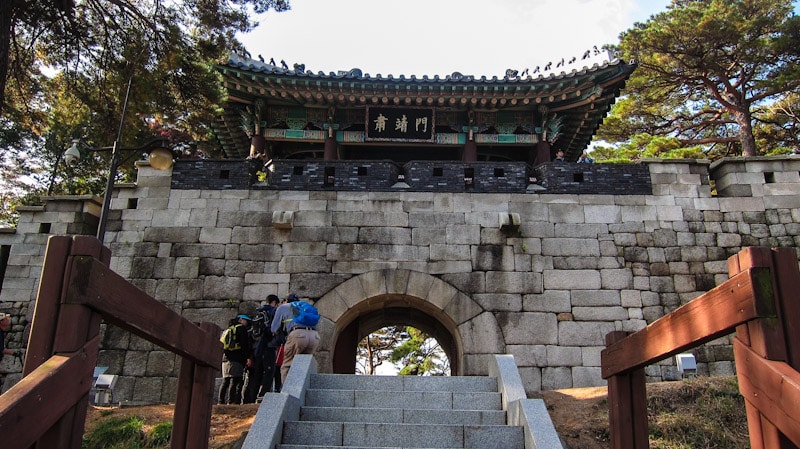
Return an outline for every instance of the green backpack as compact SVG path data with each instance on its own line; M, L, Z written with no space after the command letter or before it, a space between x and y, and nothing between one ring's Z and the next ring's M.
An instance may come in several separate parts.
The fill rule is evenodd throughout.
M241 326L241 324L236 324L229 327L224 330L220 338L223 345L223 349L227 351L232 351L241 349L242 347L237 337L237 327Z

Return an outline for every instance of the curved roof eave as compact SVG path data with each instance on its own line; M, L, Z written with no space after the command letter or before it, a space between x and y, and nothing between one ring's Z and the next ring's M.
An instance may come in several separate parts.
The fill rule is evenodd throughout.
M367 83L378 82L430 84L493 84L514 85L556 81L591 75L596 72L602 72L607 68L619 67L623 69L630 68L631 72L635 64L616 59L599 64L595 63L590 67L585 66L577 67L568 72L564 71L557 72L540 73L536 76L493 77L466 75L456 72L450 75L443 77L436 75L432 77L425 75L421 77L400 75L396 77L392 75L385 76L364 74L360 69L355 68L348 71L330 72L326 74L321 71L315 73L311 71L288 69L271 64L244 58L232 54L227 63L217 65L218 70L225 72L229 70L235 72L265 75L276 78L284 78L307 82L326 81L345 81Z
M273 103L312 107L342 106L347 107L371 105L399 104L415 106L450 107L481 110L524 109L545 106L562 114L569 123L557 146L565 151L568 158L575 157L586 148L636 66L636 61L626 62L617 59L570 71L537 76L493 78L466 76L456 72L447 77L385 77L362 74L359 69L328 74L289 69L232 55L228 62L216 67L222 74L229 98L225 113L215 124L215 132L225 136L225 152L231 157L246 157L248 139L239 126L240 120L235 109L263 97Z

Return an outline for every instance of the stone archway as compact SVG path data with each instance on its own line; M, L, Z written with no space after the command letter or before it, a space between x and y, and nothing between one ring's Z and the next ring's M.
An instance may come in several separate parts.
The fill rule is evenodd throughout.
M343 373L354 373L356 348L360 339L377 329L390 324L401 324L414 326L428 333L438 340L450 360L452 375L483 375L487 373L489 358L494 354L505 352L504 340L495 316L456 288L436 277L425 273L401 269L386 269L365 273L351 278L330 291L316 302L322 318L319 325L321 341L317 356L320 372Z

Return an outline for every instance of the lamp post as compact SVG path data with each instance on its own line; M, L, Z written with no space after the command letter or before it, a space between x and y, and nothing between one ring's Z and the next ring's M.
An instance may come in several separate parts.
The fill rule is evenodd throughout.
M172 152L164 147L165 139L155 139L140 147L121 147L121 141L125 116L133 77L131 76L128 81L127 87L122 109L117 137L112 147L87 148L91 151L112 151L108 175L106 183L96 236L100 242L104 242L106 228L115 179L120 163L120 155L122 151L137 151L141 152L149 149L149 157L152 167L159 170L164 170L172 167ZM63 160L68 165L75 163L81 156L78 147L80 140L73 140L72 145L63 153ZM49 190L51 193L55 172L54 168L53 177ZM61 158L56 163L56 170Z
M96 236L102 243L104 239L114 183L120 163L120 154L125 151L133 151L137 154L145 151L149 151L149 161L152 168L159 170L165 170L171 168L173 161L171 151L165 147L166 139L155 139L139 147L122 147L118 141L111 147L86 148L90 152L113 151L106 183L106 189L103 196L103 203L99 219ZM63 159L67 166L77 162L81 156L79 148L80 140L73 140L72 145L63 153Z
M117 137L113 145L112 154L106 186L103 198L103 205L101 211L96 235L101 244L104 243L105 232L114 182L119 162L119 154L124 122L128 104L133 75L131 74L128 81L125 97L120 117L120 122Z

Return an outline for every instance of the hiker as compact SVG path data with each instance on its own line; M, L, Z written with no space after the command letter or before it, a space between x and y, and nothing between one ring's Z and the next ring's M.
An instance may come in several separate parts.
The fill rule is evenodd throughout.
M257 310L251 326L252 333L258 337L254 342L254 350L253 363L249 372L251 376L248 382L247 402L257 401L263 397L265 393L273 391L272 387L274 378L275 360L277 345L271 330L271 323L280 299L277 295L270 294L264 302Z
M292 309L293 302L301 302L296 294L292 293L287 297L287 301L278 307L272 322L272 330L274 334L278 334L282 329L286 336L286 341L284 345L283 361L280 369L281 373L281 383L284 384L293 359L296 354L314 354L318 348L320 339L316 327L316 322L312 325L304 325L295 321L295 315Z
M241 314L229 321L229 326L223 333L222 339L224 352L222 365L223 381L219 393L218 404L241 404L243 400L243 393L245 367L252 363L251 357L252 347L247 328L252 319L247 315Z
M11 315L4 313L0 313L0 343L2 343L2 352L0 352L0 360L2 360L5 355L19 356L20 352L19 350L10 349L6 348L5 343L5 333L10 329L11 321Z

